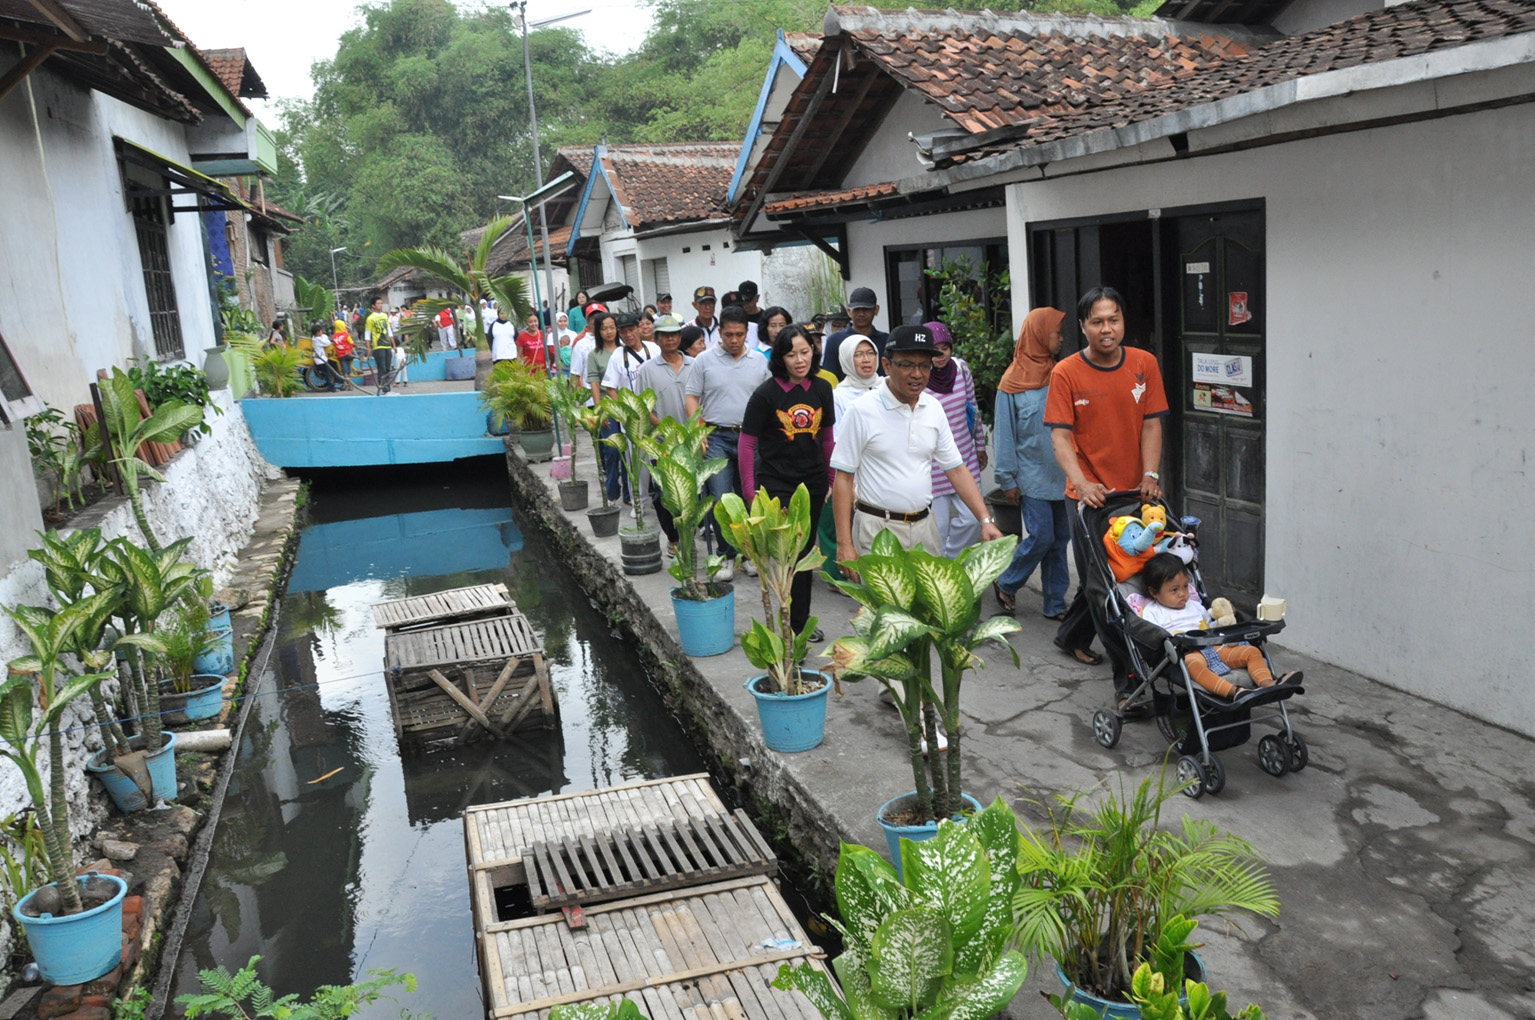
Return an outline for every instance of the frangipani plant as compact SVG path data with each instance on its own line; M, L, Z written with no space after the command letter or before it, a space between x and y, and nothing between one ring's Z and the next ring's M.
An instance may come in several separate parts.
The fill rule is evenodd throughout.
M724 560L721 556L710 557L704 572L699 569L696 540L698 529L714 505L714 497L705 491L705 483L729 463L725 457L708 457L706 453L707 438L714 428L702 420L700 409L683 423L666 417L644 441L646 452L655 459L651 475L660 486L662 503L673 515L678 536L675 559L667 570L679 583L680 597L695 601L702 601L719 596L712 579Z
M1009 947L1012 920L1008 905L1017 887L1018 832L1013 811L999 799L962 825L944 819L932 841L901 841L902 876L870 848L842 844L835 879L838 918L827 918L843 935L844 952L831 962L842 991L840 998L824 972L808 964L781 965L773 987L803 992L827 1020L983 1020L1008 1005L1028 975L1026 957Z
M801 555L814 526L809 513L810 496L804 484L798 485L787 507L760 487L749 508L734 492L723 495L713 511L727 538L758 570L766 626L755 618L749 631L741 637L742 647L753 667L764 669L779 691L793 697L804 693L802 666L807 654L810 636L817 627L818 617L810 617L798 635L791 625L792 587L795 573L818 568L826 559L814 543Z
M982 595L1009 564L1018 538L1011 536L969 547L954 561L919 549L906 551L891 532L883 529L875 538L869 554L844 564L857 572L861 582L833 582L864 607L853 622L857 635L839 639L828 652L840 677L856 680L869 675L891 690L902 713L919 809L924 822L948 817L961 806L962 781L960 693L964 672L984 664L974 651L983 644L996 641L1018 664L1018 654L1004 638L1021 627L1011 616L980 617L979 604ZM940 688L934 688L930 663L935 650L940 664ZM948 742L945 750L937 737L940 722ZM923 738L929 749L924 757Z
M599 440L619 452L629 477L633 508L634 526L636 530L644 529L645 519L642 486L646 468L645 448L646 438L654 427L651 420L656 401L655 391L647 389L641 393L626 389L620 389L602 401L607 415L619 424L621 431Z

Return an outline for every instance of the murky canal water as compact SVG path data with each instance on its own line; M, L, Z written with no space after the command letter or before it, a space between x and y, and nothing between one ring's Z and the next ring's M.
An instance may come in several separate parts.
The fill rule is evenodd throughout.
M484 1016L471 922L460 812L469 805L703 770L689 738L649 687L635 659L550 554L519 530L498 463L489 461L446 471L395 473L385 489L373 477L318 479L288 592L280 604L277 643L266 675L252 680L257 693L202 887L177 967L175 995L197 989L196 970L223 964L233 969L260 953L262 977L278 991L308 994L318 985L348 983L371 969L397 968L417 975L419 991L369 1015L394 1017L402 1004L415 1013L462 1020ZM506 742L476 744L453 752L400 753L382 675L383 637L373 626L368 607L378 601L471 584L503 582L544 639L563 720L561 731L525 730Z

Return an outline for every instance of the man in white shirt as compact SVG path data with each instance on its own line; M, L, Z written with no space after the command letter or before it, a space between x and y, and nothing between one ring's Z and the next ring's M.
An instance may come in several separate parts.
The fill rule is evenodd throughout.
M700 286L694 290L693 306L697 315L691 322L705 333L707 347L712 348L719 344L721 337L721 323L715 315L717 300L715 289L708 286Z
M639 334L639 317L630 311L617 315L617 321L620 345L610 359L602 380L604 396L613 397L620 388L640 393L644 388L636 385L638 370L650 360L659 356L661 352L656 344L643 341Z
M518 330L515 324L508 320L505 309L499 309L495 319L486 326L486 333L492 356L492 364L504 361L514 361L518 358L516 338Z
M686 411L689 416L701 409L703 420L716 427L708 439L707 456L727 458L727 467L712 476L706 483L709 493L717 498L736 489L739 483L738 452L741 425L747 400L760 384L771 377L767 359L747 346L748 326L745 313L739 306L724 309L719 322L721 340L693 362L686 385ZM730 548L716 519L711 514L707 519L719 550L723 552ZM717 578L730 581L734 569L728 562Z
M875 535L888 528L906 549L920 547L941 556L942 540L930 508L932 499L931 466L934 462L945 472L965 506L981 521L983 541L1002 537L960 455L943 408L926 390L933 357L939 353L929 329L903 324L889 334L883 365L887 378L882 385L850 405L840 427L830 466L836 470L833 497L838 563L868 553Z

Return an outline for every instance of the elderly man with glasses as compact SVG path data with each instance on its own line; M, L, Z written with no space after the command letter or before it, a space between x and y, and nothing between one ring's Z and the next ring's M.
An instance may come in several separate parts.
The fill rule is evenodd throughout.
M925 392L933 359L939 352L927 327L903 325L890 332L883 360L886 383L850 406L830 462L836 472L833 493L838 562L848 561L868 552L876 534L888 528L906 549L921 547L939 556L943 545L931 509L932 494L931 465L936 463L953 485L956 493L981 523L981 539L988 541L1002 537L957 449L946 414L933 396Z

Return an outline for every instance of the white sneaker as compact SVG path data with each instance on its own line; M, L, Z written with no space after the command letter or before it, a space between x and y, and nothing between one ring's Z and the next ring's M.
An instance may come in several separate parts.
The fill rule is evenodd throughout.
M754 577L758 576L758 571L754 564L748 559L743 558L741 562L742 567L747 576Z
M733 580L734 576L734 565L732 560L726 560L714 577L715 581L727 582Z

